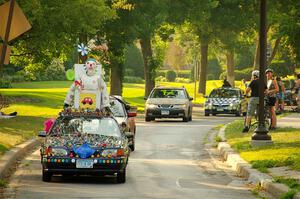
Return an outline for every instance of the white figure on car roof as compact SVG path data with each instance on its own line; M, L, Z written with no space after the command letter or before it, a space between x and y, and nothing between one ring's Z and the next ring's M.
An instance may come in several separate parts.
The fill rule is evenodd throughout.
M102 67L95 59L89 58L85 64L75 64L75 80L71 86L68 92L64 102L64 109L72 105L76 109L80 109L80 95L85 94L85 96L94 95L95 97L96 108L101 109L99 110L109 107L109 96L106 85L101 75ZM88 96L88 102L93 102ZM81 103L85 104L85 98Z

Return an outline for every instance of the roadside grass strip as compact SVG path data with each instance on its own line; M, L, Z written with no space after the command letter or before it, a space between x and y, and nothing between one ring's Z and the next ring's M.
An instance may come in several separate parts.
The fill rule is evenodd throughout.
M273 182L280 183L287 185L290 189L288 192L281 196L281 199L293 199L293 197L294 197L296 193L300 191L300 185L298 180L293 178L288 178L281 176L279 177L274 177L274 178Z
M241 157L245 160L252 164L252 167L258 169L259 171L267 173L268 172L268 168L286 166L290 167L292 169L300 171L300 129L290 128L279 128L275 131L269 132L272 137L274 143L272 146L256 147L251 147L250 142L253 131L246 134L241 133L243 128L244 120L238 120L226 126L225 133L228 142L232 148L239 152Z

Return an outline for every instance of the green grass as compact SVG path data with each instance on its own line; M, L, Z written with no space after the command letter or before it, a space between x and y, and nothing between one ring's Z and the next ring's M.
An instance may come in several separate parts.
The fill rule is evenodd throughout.
M271 134L274 145L270 146L258 147L251 147L250 143L252 132L245 134L241 133L243 126L243 120L238 120L228 125L225 131L226 137L228 142L235 150L239 152L242 158L251 163L253 167L263 172L267 172L268 167L269 168L281 166L288 166L296 170L300 170L300 129L288 128L278 128L277 130L270 133Z
M2 188L6 188L8 184L5 180L0 179L0 187Z
M284 194L279 198L284 199L293 199L295 194L299 191L300 191L300 185L298 180L293 178L288 178L281 176L279 177L274 177L273 182L280 183L287 185L290 189L287 193Z

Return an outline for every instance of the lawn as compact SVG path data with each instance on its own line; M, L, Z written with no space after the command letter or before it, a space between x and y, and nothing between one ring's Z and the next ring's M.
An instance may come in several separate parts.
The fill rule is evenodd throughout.
M239 152L242 158L251 163L253 167L263 172L268 172L267 169L273 167L284 166L288 166L296 170L300 170L300 129L288 128L278 128L277 130L270 133L272 137L274 144L273 146L257 147L251 147L250 144L251 137L253 132L246 134L241 133L243 126L243 120L238 120L228 125L225 131L227 140L230 145L237 151Z
M11 119L0 120L0 155L8 149L15 145L20 143L37 134L39 130L43 129L43 122L45 119L55 117L63 107L63 102L66 94L71 83L70 81L45 81L43 82L32 82L14 83L12 89L0 89L0 93L10 98L13 102L9 107L3 110L6 113L17 111L18 113L18 117ZM133 105L138 107L138 112L143 112L145 100L144 99L144 84L133 84L125 83L123 89L123 96L126 101ZM194 83L182 83L160 82L156 85L179 87L185 86L191 97L194 97ZM223 82L219 80L207 82L207 93L209 93L213 88L220 87ZM204 99L202 95L197 95L194 103L203 103ZM238 81L236 85L240 85Z

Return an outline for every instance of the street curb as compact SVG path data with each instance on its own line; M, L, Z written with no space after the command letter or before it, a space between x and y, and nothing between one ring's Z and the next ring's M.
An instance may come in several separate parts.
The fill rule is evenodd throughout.
M278 199L284 194L290 190L291 189L287 186L283 184L277 183L272 182L272 177L269 175L262 173L255 169L253 169L251 165L242 158L240 156L237 152L234 151L226 141L225 134L225 129L227 125L226 125L219 130L218 135L222 140L222 142L218 143L217 147L220 154L224 161L236 171L237 175L246 179L250 184L259 185L271 195L275 198ZM300 193L299 193L294 196L294 199L300 199Z
M14 168L15 163L16 165L17 160L22 158L22 157L26 155L27 152L31 150L36 146L40 143L39 142L38 139L31 139L21 144L16 146L5 153L0 159L0 179L3 179L8 176L12 168Z

